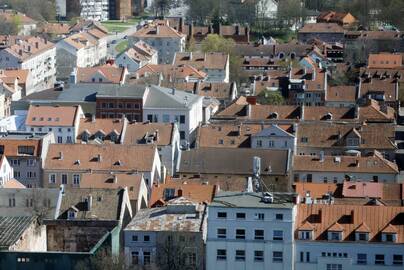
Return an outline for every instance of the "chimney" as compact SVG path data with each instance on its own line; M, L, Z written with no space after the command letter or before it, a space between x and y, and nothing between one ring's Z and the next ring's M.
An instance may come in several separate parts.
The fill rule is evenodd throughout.
M172 95L175 95L176 90L173 86L172 91Z
M100 162L102 161L102 157L101 154L98 154L97 157L97 161Z
M246 192L250 193L254 192L253 187L252 177L247 177L247 183Z
M182 197L183 195L183 191L180 187L180 189L178 189L177 194L178 192L178 197Z
M39 47L39 42L35 42L35 48L38 49Z
M21 57L23 52L21 48L18 52L18 53Z
M113 180L113 181L115 185L118 181L118 179L117 175L114 175Z
M250 30L248 25L246 26L245 27L245 35L247 39L247 43L251 42L250 41L250 37L249 33L250 35Z
M159 131L157 130L155 130L154 139L157 143L159 140Z
M242 130L242 126L241 125L242 124L238 125L238 136L241 136Z
M252 105L251 104L247 104L246 107L246 115L249 119L251 116L251 109Z
M59 152L59 160L63 160L63 152Z
M354 217L355 217L354 214L354 210L351 210L351 222L353 225L355 220Z
M91 117L91 122L94 123L96 122L96 118L95 114L92 114Z
M355 160L355 167L359 167L359 160L357 160L359 159Z
M321 223L322 221L322 210L320 209L318 213L318 219L319 217L318 223Z

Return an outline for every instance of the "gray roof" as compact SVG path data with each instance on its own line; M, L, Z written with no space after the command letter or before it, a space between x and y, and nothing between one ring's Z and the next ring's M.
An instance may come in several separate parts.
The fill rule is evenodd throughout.
M50 89L39 92L33 93L23 98L25 100L44 100L51 101L74 102L96 102L96 96L105 97L125 97L142 98L146 89L146 85L119 85L115 84L95 83L83 83L81 84L66 84L63 90L59 89Z
M143 231L152 231L156 232L167 231L201 232L206 216L204 215L205 209L205 205L201 204L195 204L188 202L185 198L181 197L173 200L180 200L179 204L175 204L164 207L145 209L141 209L127 226L124 230Z
M215 196L213 200L209 206L215 207L230 207L253 208L293 208L293 199L296 195L292 193L272 193L273 197L273 203L265 203L262 199L262 193L250 192L252 193L244 192L220 192Z
M3 139L8 140L6 139L21 140L38 140L42 139L47 135L50 133L38 133L22 131L9 131L7 132L0 132L0 140Z
M203 99L203 97L185 92L185 91L174 90L169 88L159 87L160 86L150 85L150 91L148 95L144 104L144 108L189 108L195 103Z
M35 218L33 217L25 217L17 216L19 217L0 216L0 250L8 250L10 246L14 245L20 238L26 229L34 222Z
M78 220L104 220L115 221L119 220L121 211L121 206L123 199L124 189L103 189L82 188L78 189L65 189L62 199L60 207L58 219L67 219L68 210L71 208L75 208L78 210L76 218ZM92 198L92 204L90 210L87 210L87 205L85 201L86 199L87 201L90 195Z
M272 150L262 149L240 148L221 148L211 147L213 148L203 147L205 148L194 149L187 151L183 151L181 155L181 162L179 172L182 173L220 174L239 175L252 175L253 171L253 157L257 156L261 158L261 175L286 175L288 170L288 150ZM271 170L268 169L270 165Z

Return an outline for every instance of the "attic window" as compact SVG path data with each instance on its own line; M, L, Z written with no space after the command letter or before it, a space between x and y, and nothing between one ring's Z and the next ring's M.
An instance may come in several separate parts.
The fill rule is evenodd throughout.
M355 234L356 241L368 241L369 239L369 233L365 232L359 232Z
M396 242L397 238L397 234L395 233L382 233L382 242Z
M68 219L71 220L76 218L76 212L73 210L69 210L68 213Z
M312 236L313 232L312 231L304 230L300 230L299 233L299 239L302 240L312 240Z
M164 188L164 200L167 201L175 197L175 189L170 188L166 188L165 190Z

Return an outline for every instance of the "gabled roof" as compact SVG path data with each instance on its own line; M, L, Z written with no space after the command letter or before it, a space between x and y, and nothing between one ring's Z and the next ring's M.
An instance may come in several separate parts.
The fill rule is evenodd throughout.
M26 126L71 126L71 127L75 125L75 121L77 116L79 112L79 106L53 106L31 105L29 108L26 120Z
M49 170L76 171L91 170L99 172L110 171L121 171L126 172L130 171L148 172L152 171L154 159L156 152L156 147L153 145L130 145L107 144L103 145L85 144L50 144L44 167L45 170ZM117 161L121 161L121 165L115 165ZM61 152L63 156L61 160L60 156ZM98 159L99 156L101 160Z
M398 229L396 228L397 227L391 224L388 224L382 231L382 233L397 233L398 231Z
M211 202L215 194L216 186L208 184L206 185L199 183L189 183L185 181L175 181L171 180L163 184L154 185L152 189L151 196L149 202L149 204L152 208L156 203L158 206L161 201L165 204L166 202L164 195L167 189L174 189L174 197L179 197L180 195L194 202L199 203L207 203Z
M189 108L195 103L203 99L202 97L179 90L175 91L172 89L151 85L149 93L144 103L143 108L158 108L160 109L165 108Z
M147 24L146 24L140 29L133 34L132 36L140 39L147 38L184 38L185 36L184 34L180 33L176 30L174 28L170 27L166 21L162 20L161 21L157 20L151 23Z
M314 226L310 223L311 222L305 221L302 225L298 227L298 230L301 231L312 231L314 230Z
M360 233L362 232L366 233L370 233L370 228L365 224L367 223L361 223L358 228L356 228L355 232L359 232Z
M382 68L390 69L399 68L403 66L402 63L403 59L401 54L381 53L379 54L369 54L368 61L368 68Z
M228 54L217 52L204 53L200 52L176 52L174 60L174 65L183 65L188 64L200 70L209 69L225 69L229 58Z
M297 207L296 230L296 238L298 228L305 222L309 221L314 227L315 234L313 240L327 240L327 236L325 232L330 228L337 223L338 230L343 230L342 241L355 241L355 237L354 233L364 222L369 229L369 242L381 242L380 233L384 230L397 233L397 243L404 243L404 223L403 219L404 211L404 207L384 206L367 206L359 205L313 204L309 205L300 203Z
M77 68L77 74L76 72L77 79L77 83L90 83L94 82L101 83L108 83L119 84L124 82L126 70L122 68L110 65L101 65L103 66L87 67L81 68ZM102 82L98 81L93 81L94 76L101 76L105 78Z
M328 231L333 232L341 232L343 231L343 227L337 222L335 223L328 228Z
M94 135L99 131L106 130L102 132L106 135L109 134L115 130L119 136L122 132L124 127L124 120L120 119L107 119L98 118L94 119L90 118L82 118L84 119L80 119L80 123L78 132L77 137L78 140L81 140L81 136L83 132L87 132L88 135Z
M22 216L18 217L0 216L0 250L7 250L18 242L27 229L36 221L36 217Z
M309 24L305 24L299 31L299 33L339 33L343 34L344 33L344 29L342 27L335 23L307 23Z
M97 189L114 189L127 188L130 201L131 200L137 200L141 186L141 181L143 181L143 175L140 173L135 174L127 173L117 173L113 174L107 173L86 173L82 174L80 182L80 188Z
M298 155L294 157L293 165L294 171L327 172L340 172L348 174L351 173L381 173L398 174L398 168L396 164L388 160L384 159L380 153L373 154L375 155L358 157L352 156L341 156L337 157L331 156L325 156L323 161L316 157L305 155Z
M164 146L171 145L174 134L174 124L168 123L140 123L136 122L128 124L125 131L123 144L130 145L143 144L147 144L146 135L154 137L151 143L155 145Z

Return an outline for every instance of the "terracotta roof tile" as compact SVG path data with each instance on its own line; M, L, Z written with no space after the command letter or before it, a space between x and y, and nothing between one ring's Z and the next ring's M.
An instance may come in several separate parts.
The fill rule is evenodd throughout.
M79 106L69 106L65 107L59 106L43 106L31 105L29 108L25 124L28 126L74 126L76 117L79 112Z
M356 172L357 173L387 173L398 174L398 168L396 164L383 158L380 153L370 156L355 157L353 156L342 156L338 157L330 156L325 156L322 163L318 157L299 155L294 157L293 166L295 172L303 171L324 172L342 172L347 174Z
M299 33L344 33L344 29L342 27L335 23L307 23L309 24L305 24L304 27L299 30Z
M170 145L171 143L174 130L174 125L167 123L139 123L135 122L127 125L124 139L123 144L129 145L138 144L146 144L145 135L152 135L157 140L153 140L153 144L157 145L162 146Z
M207 185L200 183L189 183L186 181L175 181L171 180L166 182L165 184L154 185L152 189L151 196L149 202L149 204L152 208L156 203L157 205L159 200L166 202L164 195L166 189L174 189L174 197L180 197L182 196L190 200L198 203L211 202L215 194L216 186L207 184Z
M380 233L386 228L391 228L392 224L394 224L395 230L391 230L397 232L397 243L404 243L404 225L402 217L404 213L404 207L384 206L343 205L333 205L315 204L309 205L303 204L299 204L297 213L296 226L297 230L305 222L309 221L314 227L314 240L326 240L326 236L325 232L333 225L338 222L343 232L342 241L354 241L354 231L363 223L365 223L369 229L369 242L381 242ZM297 237L297 232L295 236Z
M352 86L345 85L341 86L330 86L327 91L326 100L327 101L337 101L341 102L342 101L355 103L356 99L356 93L357 91L355 86Z
M226 54L218 52L203 53L199 52L177 52L174 61L174 65L190 65L200 70L211 69L225 69L228 61L230 57Z
M127 69L109 65L101 65L103 66L87 67L81 68L77 68L77 83L90 83L94 82L99 83L110 83L117 84L124 83L126 70ZM101 76L105 78L101 82L98 80L93 82L94 76Z
M141 39L144 38L176 38L182 38L186 36L173 28L169 26L167 22L163 21L157 21L157 20L153 22L145 25L140 29L131 36L133 36Z
M370 233L370 228L365 224L367 223L361 223L358 228L355 229L355 232L363 232Z
M88 144L84 145L80 144L50 144L45 162L44 169L49 170L62 170L66 171L70 170L75 171L91 170L99 172L110 171L130 171L149 172L152 170L156 149L154 145L119 145L115 144L97 145ZM60 153L64 156L61 160ZM102 161L97 161L99 156Z
M368 61L368 68L392 69L402 67L402 62L403 60L402 55L398 54L382 53L378 54L369 54Z

